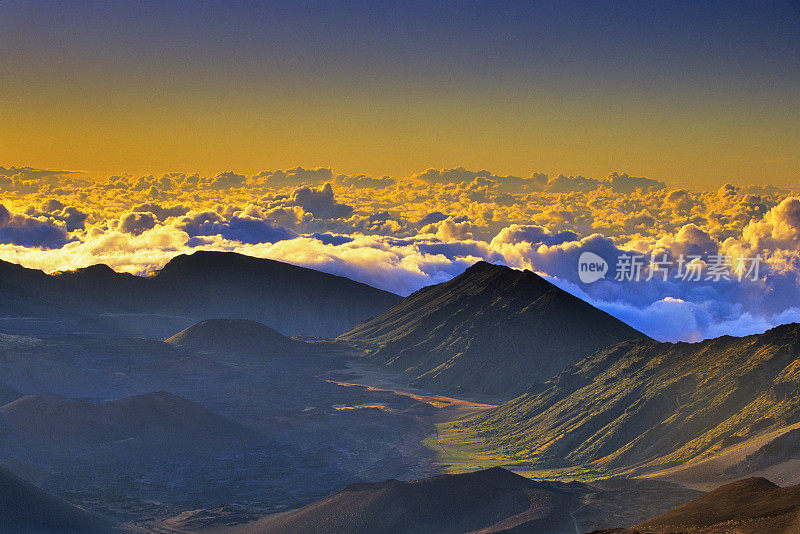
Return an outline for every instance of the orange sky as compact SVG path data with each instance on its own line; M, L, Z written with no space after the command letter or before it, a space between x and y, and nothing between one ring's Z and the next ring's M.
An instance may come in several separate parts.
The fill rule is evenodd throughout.
M347 3L301 7L276 3L168 3L4 3L0 3L0 49L4 50L1 99L0 165L82 169L98 176L121 173L196 172L209 175L228 170L252 174L266 169L332 167L341 172L404 176L426 169L461 166L523 176L533 172L579 174L599 178L615 170L697 189L714 189L724 182L792 186L800 182L800 100L796 95L800 80L799 12L789 4L775 3L764 9L712 6L582 7L570 10L511 2L502 8L471 4L472 9L453 9L433 3Z

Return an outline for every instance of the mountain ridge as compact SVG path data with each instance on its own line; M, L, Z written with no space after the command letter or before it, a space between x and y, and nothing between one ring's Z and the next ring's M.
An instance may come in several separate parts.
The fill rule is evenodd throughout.
M373 344L373 348L366 358L410 375L418 386L442 388L454 393L492 395L510 398L521 393L532 383L545 381L568 364L596 350L626 339L650 339L626 324L557 287L531 271L522 271L478 261L462 274L446 282L420 289L379 316L365 322L339 337L344 340Z
M632 473L645 473L714 455L761 432L790 425L800 420L800 324L777 326L764 333L738 338L726 336L696 343L662 343L644 340L623 342L595 353L569 366L541 387L531 388L523 395L501 406L449 426L474 433L491 448L503 449L517 461L548 468L585 468L601 474L633 469Z
M346 278L278 261L252 257L230 252L198 251L173 257L162 269L144 277L113 271L110 267L100 264L85 268L48 274L0 260L0 288L5 296L0 306L0 314L14 321L4 320L7 333L89 332L94 333L116 332L120 334L164 338L201 320L225 317L258 321L286 335L310 335L334 337L350 329L364 319L381 313L400 300L399 296Z

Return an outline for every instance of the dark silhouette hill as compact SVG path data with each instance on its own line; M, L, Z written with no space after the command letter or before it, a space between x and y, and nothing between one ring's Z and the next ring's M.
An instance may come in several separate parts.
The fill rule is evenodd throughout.
M793 534L800 531L800 486L780 487L764 478L754 477L727 484L660 515L627 529L617 529L597 532L597 534L673 533L700 534Z
M513 455L517 460L548 467L587 466L605 473L637 467L637 472L654 471L693 460L710 457L755 435L795 424L800 416L800 324L778 326L762 334L738 338L726 336L697 343L662 343L646 340L627 341L600 351L571 365L543 386L534 388L514 400L458 424L476 433L491 446Z
M4 468L0 466L0 534L87 534L116 532L115 526L110 522L73 505L17 477Z
M272 354L281 355L302 350L305 344L286 337L265 325L259 322L241 319L210 319L196 324L168 338L166 342L175 346L193 349L198 351L243 353L265 355Z
M479 261L451 281L421 289L376 318L363 323L341 337L346 340L371 343L376 347L367 357L372 361L379 362L413 377L416 385L434 387L452 392L490 395L510 398L521 394L530 383L543 382L571 363L597 350L627 339L645 339L644 335L611 316L562 290L530 271L520 271Z
M569 532L573 529L570 512L580 507L580 484L572 491L567 484L535 482L498 467L471 473L439 476L408 482L392 481L352 484L340 492L295 511L274 515L230 530L242 534L272 534L313 533L320 534L459 533L476 531L487 532Z
M352 328L364 319L381 313L399 301L400 297L348 279L277 261L244 256L236 253L199 251L192 254L176 256L160 270L147 277L114 272L109 266L101 265L48 275L40 271L0 261L0 290L4 297L0 303L0 315L8 333L51 333L55 331L109 333L164 338L201 320L222 317L248 319L261 322L286 335L301 334L334 337Z

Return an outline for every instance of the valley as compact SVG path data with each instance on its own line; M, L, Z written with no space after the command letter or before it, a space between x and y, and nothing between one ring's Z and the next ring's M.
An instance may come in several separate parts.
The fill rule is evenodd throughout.
M292 507L337 490L354 480L370 480L388 475L404 478L417 477L436 472L430 452L418 443L431 432L430 416L439 409L432 404L387 389L377 390L354 385L337 385L325 376L344 367L344 357L304 351L256 356L190 352L156 340L61 336L42 340L35 351L5 350L0 357L3 380L21 393L38 391L0 407L1 461L43 487L87 508L126 522L226 504L245 506L252 513L262 514ZM388 407L343 410L339 407L379 405ZM38 375L32 368L52 368L52 374ZM174 429L175 420L182 425L163 435L154 428Z

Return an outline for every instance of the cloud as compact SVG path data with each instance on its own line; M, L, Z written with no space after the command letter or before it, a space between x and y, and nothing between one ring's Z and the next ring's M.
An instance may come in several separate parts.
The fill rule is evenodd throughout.
M228 189L236 187L240 187L245 183L246 177L243 175L231 172L219 173L209 184L210 189Z
M426 226L432 224L438 223L448 218L448 216L442 213L437 211L438 212L432 212L428 214L419 221L418 224L421 227Z
M800 197L792 197L782 200L780 204L768 212L762 220L752 221L743 229L743 238L752 248L759 251L780 249L785 250L797 250L800 246Z
M191 210L187 207L182 205L170 206L162 206L156 203L144 203L133 207L131 211L134 212L148 212L154 214L158 220L162 222L171 217L178 217L184 215Z
M64 224L54 219L46 219L11 213L4 205L0 204L0 243L17 245L25 247L44 248L60 248L69 241L69 235Z
M800 291L800 199L779 188L727 185L714 192L670 188L658 180L614 172L604 177L532 174L526 178L458 167L428 170L402 178L336 174L326 168L266 171L250 176L230 171L209 177L188 173L168 173L140 176L127 174L91 179L80 173L0 166L4 211L0 215L0 258L51 271L104 262L121 271L143 274L158 268L176 254L199 249L229 250L287 261L340 274L402 294L448 279L479 259L534 270L660 339L694 339L724 333L747 333L796 317ZM613 272L621 258L635 253L644 257L643 277L651 273L647 263L654 257L698 256L705 269L714 255L763 258L758 280L685 280L655 276L643 281L604 279L589 285L580 283L577 260L585 250L605 258Z
M379 178L374 178L363 175L354 176L342 175L338 175L335 180L335 184L345 187L352 187L362 189L381 189L393 186L397 181L387 176Z
M146 231L155 227L159 219L153 213L147 212L132 212L123 215L119 221L118 230L125 233L129 233L135 235L139 235Z
M474 183L478 186L489 186L499 191L517 193L536 190L546 183L546 175L535 173L529 178L523 178L510 175L506 176L494 175L490 172L485 170L477 171L471 171L461 167L445 169L428 169L421 173L414 175L410 178L430 184L449 184Z
M243 216L234 216L227 220L221 215L215 212L206 211L198 213L192 212L185 216L179 218L173 223L174 227L184 232L190 237L207 236L219 236L228 240L247 244L266 243L274 243L278 241L296 238L297 234L286 228L272 225L264 220Z
M333 190L330 183L326 183L321 189L314 189L307 187L296 189L293 193L292 198L294 205L301 207L305 211L314 215L314 217L324 219L335 219L349 216L354 210L354 207L339 203L335 200Z
M31 205L25 210L25 214L30 217L55 219L53 220L64 222L67 232L83 229L89 214L83 212L74 206L66 206L61 202L55 199L50 199L43 202L38 210Z
M284 171L264 171L252 177L252 183L266 188L279 189L287 187L297 187L301 185L307 185L314 186L326 183L331 181L333 177L331 169L324 168L310 169L305 169L300 167Z
M638 191L645 192L654 191L666 188L666 184L657 180L643 177L632 177L627 174L614 172L609 175L602 181L602 185L609 187L614 193L629 194Z

